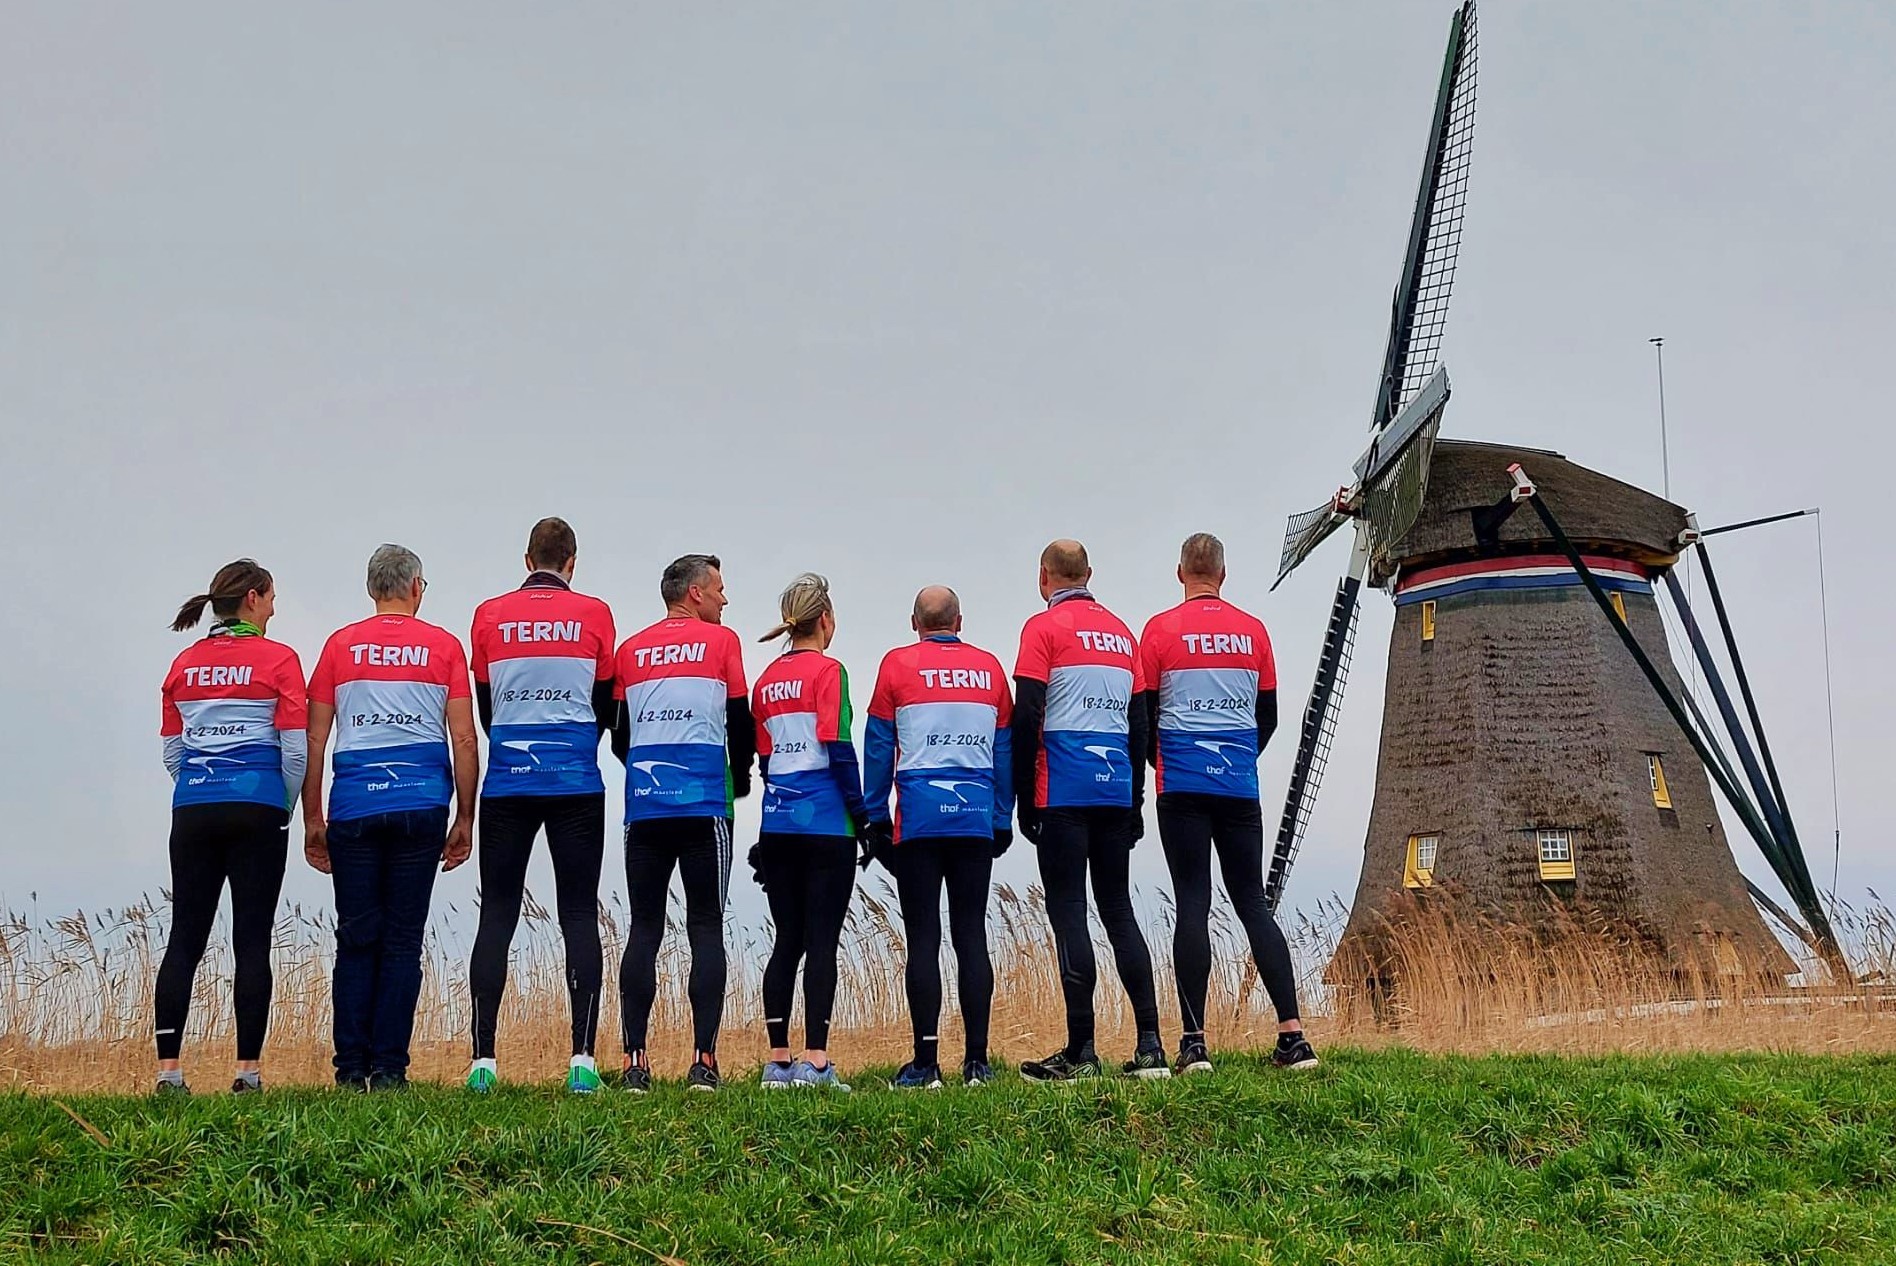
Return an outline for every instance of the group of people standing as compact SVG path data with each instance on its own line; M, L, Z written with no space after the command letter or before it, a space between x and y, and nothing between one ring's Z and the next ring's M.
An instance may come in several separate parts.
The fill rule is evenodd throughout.
M549 517L531 530L524 583L477 608L468 645L417 616L428 584L412 550L384 544L367 564L373 614L331 635L306 681L296 651L266 636L276 600L271 574L250 559L230 563L176 615L178 632L213 614L210 632L180 653L163 683L163 753L175 784L170 849L174 917L154 996L159 1093L185 1092L179 1057L192 986L225 885L231 890L238 1093L256 1091L271 999L270 941L287 860L291 809L301 796L306 861L332 878L336 908L334 1063L337 1083L376 1091L405 1085L434 876L467 862L479 837L480 919L469 968L473 1054L466 1086L481 1092L497 1085L496 1027L533 844L543 832L552 858L572 1017L569 1091L601 1089L595 1049L603 972L597 898L606 834L606 794L597 753L602 739L626 769L623 842L630 920L619 975L623 1088L648 1091L655 1073L645 1051L673 871L684 886L694 1051L686 1086L716 1091L726 972L724 921L733 856L733 804L762 779L761 832L747 857L770 905L775 937L762 988L769 1048L761 1085L845 1088L828 1053L840 938L858 867L879 862L895 876L905 933L914 1054L893 1079L898 1088L940 1087L941 909L945 891L966 1041L960 1071L969 1086L992 1080L987 1035L994 983L986 936L992 865L1021 833L1036 849L1066 1005L1067 1042L1019 1071L1037 1082L1098 1077L1088 880L1137 1024L1136 1049L1121 1071L1139 1078L1212 1070L1205 1028L1213 851L1280 1023L1273 1064L1304 1069L1318 1062L1301 1029L1290 951L1264 900L1256 758L1276 726L1275 670L1265 626L1222 599L1224 547L1207 533L1185 541L1178 570L1185 600L1150 620L1139 638L1090 593L1087 553L1076 541L1054 541L1040 556L1041 611L1024 626L1011 682L997 657L962 640L959 598L942 585L921 590L913 606L914 641L884 656L870 698L859 760L848 671L827 653L837 625L827 580L805 573L782 591L779 624L763 637L787 648L748 686L738 637L721 623L727 599L717 556L686 554L661 575L664 618L619 643L608 605L571 588L578 542L566 522ZM1174 952L1183 1033L1172 1061L1162 1043L1152 961L1130 897L1129 854L1142 835L1148 765L1177 909ZM793 1052L789 1033L799 967L803 975L804 1043ZM489 750L482 774L476 720Z

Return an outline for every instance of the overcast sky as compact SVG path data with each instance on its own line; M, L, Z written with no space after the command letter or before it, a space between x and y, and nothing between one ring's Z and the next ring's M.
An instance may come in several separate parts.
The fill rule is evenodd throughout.
M1171 570L1183 535L1212 529L1229 544L1233 596L1269 622L1293 719L1306 691L1344 539L1267 598L1285 513L1320 502L1362 448L1451 3L576 5L106 5L14 3L0 47L0 526L11 552L0 682L11 737L0 770L0 904L115 907L165 882L168 783L158 756L158 682L182 643L165 621L227 559L254 554L278 577L277 634L311 660L329 630L364 613L363 562L384 539L416 548L432 582L423 612L463 637L475 602L516 582L526 528L544 513L567 516L581 537L579 585L610 600L625 631L658 615L657 573L686 549L724 555L732 623L749 641L773 623L775 593L805 567L830 575L860 703L920 584L945 581L962 592L970 635L1010 661L1046 540L1073 534L1092 548L1098 595L1135 626L1177 597ZM1896 888L1886 812L1891 604L1874 560L1886 555L1896 204L1896 9L1884 3L1490 3L1483 10L1474 180L1446 355L1456 387L1444 434L1538 445L1656 489L1661 481L1651 335L1666 335L1673 493L1709 523L1823 505L1841 782L1842 892ZM1804 838L1816 853L1833 830L1814 529L1809 519L1724 539L1717 551ZM1370 594L1334 760L1290 901L1353 891L1371 795L1390 602ZM1273 823L1295 743L1281 735L1263 762ZM326 882L292 859L290 897L326 903ZM1777 891L1754 847L1734 836L1740 866ZM1148 891L1164 872L1152 837L1138 857ZM1031 850L1016 849L998 877L1029 880ZM473 866L438 890L467 908ZM734 884L740 914L761 908L747 877Z

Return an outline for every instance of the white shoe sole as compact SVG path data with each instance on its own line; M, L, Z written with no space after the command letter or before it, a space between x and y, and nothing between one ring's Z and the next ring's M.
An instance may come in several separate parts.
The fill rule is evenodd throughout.
M767 1090L781 1090L790 1088L797 1083L785 1081L761 1081L759 1084L762 1089Z
M1213 1064L1208 1061L1199 1061L1185 1066L1180 1071L1181 1075L1197 1075L1210 1074L1215 1071Z
M1134 1070L1126 1075L1138 1080L1155 1080L1168 1079L1173 1075L1168 1067L1155 1068Z
M1320 1064L1319 1059L1313 1058L1286 1065L1275 1065L1287 1071L1306 1071L1318 1068Z

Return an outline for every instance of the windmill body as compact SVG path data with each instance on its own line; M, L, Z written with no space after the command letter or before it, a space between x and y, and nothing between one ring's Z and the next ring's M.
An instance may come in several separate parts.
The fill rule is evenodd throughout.
M1574 572L1531 514L1485 525L1512 462L1530 465L1539 488L1662 672L1678 685L1651 579L1675 563L1688 515L1664 499L1543 451L1443 440L1435 449L1424 508L1372 581L1392 587L1397 613L1391 632L1376 784L1361 873L1338 959L1376 961L1375 939L1420 905L1451 906L1530 927L1590 926L1611 932L1673 964L1707 971L1784 974L1792 965L1761 919L1731 852L1703 766Z

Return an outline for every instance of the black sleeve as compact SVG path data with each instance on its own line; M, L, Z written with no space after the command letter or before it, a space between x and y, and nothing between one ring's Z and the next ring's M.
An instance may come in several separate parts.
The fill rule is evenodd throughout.
M1031 815L1034 811L1038 761L1046 706L1046 683L1023 677L1015 677L1015 699L1010 730L1010 739L1016 801L1020 809Z
M1273 689L1259 690L1256 708L1256 721L1258 733L1258 751L1262 752L1277 728L1278 718L1277 691Z
M1142 695L1130 699L1128 722L1129 754L1133 787L1133 804L1135 811L1142 809L1144 803L1147 761L1152 757L1151 728L1148 714Z
M478 718L483 734L491 737L491 729L493 708L491 683L476 681L474 685L474 694Z
M610 750L623 767L629 758L630 735L629 713L625 700L611 700L610 711L606 714L609 718Z
M729 699L727 703L727 738L729 762L734 796L741 797L749 794L752 783L752 766L757 756L755 728L747 697L741 696Z
M1156 769L1158 764L1157 723L1159 704L1159 692L1155 689L1146 691L1139 695L1135 701L1135 705L1144 715L1149 740L1146 758L1147 764Z
M595 680L591 700L596 725L600 736L604 736L613 729L617 712L619 711L619 702L614 697L614 678Z

